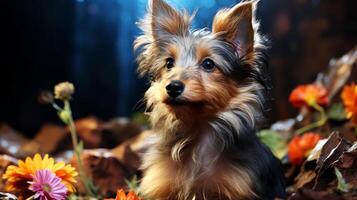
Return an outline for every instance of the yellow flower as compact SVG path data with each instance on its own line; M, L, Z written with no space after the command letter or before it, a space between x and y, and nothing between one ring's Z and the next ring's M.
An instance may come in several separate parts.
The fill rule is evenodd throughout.
M68 82L64 82L57 84L54 89L55 98L58 99L62 100L66 100L70 99L74 92L74 85L72 83Z
M78 175L78 174L75 170L71 165L67 165L63 162L55 163L53 158L51 158L46 154L43 158L38 154L36 154L33 159L29 157L26 158L25 161L19 160L18 162L18 166L10 165L3 176L3 179L7 179L6 186L6 190L19 193L20 197L25 197L29 195L28 186L29 188L29 181L32 181L34 175L37 170L47 169L51 171L58 177L62 179L62 183L66 186L69 192L74 192L75 190L74 185L76 181L74 177Z

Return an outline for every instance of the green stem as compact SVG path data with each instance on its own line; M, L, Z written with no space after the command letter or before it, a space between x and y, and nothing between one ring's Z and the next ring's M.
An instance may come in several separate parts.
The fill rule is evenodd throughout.
M296 134L299 135L316 128L319 127L323 126L327 121L327 117L325 112L323 108L317 104L315 103L311 105L313 106L312 107L319 112L320 116L320 118L319 120L315 122L305 126L301 128L296 131Z
M28 197L26 200L33 200L35 195L31 195L33 196Z
M70 104L68 100L65 100L64 103L64 110L68 112L69 115L67 116L69 117L67 126L68 125L70 130L72 141L74 152L76 156L78 162L79 172L80 177L84 184L87 191L90 196L95 197L96 195L96 191L93 183L92 182L85 174L82 161L81 158L81 148L79 148L78 142L76 129L72 115Z
M51 102L51 104L55 110L56 109L58 111L62 111L63 109L56 104L57 103Z

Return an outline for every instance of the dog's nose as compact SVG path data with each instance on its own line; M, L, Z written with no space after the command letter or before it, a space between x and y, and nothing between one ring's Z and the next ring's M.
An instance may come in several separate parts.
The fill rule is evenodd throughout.
M170 97L175 98L179 96L183 91L185 86L184 83L178 80L174 80L170 82L166 87L167 92Z

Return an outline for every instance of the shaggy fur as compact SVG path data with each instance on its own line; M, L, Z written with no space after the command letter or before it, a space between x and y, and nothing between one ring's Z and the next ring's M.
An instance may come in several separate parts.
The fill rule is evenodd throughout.
M262 52L265 48L262 37L258 33L258 24L255 18L256 2L244 1L231 8L219 11L213 21L212 33L206 29L198 30L190 30L190 24L193 17L184 12L178 12L162 0L150 0L147 16L139 24L144 33L135 40L135 49L139 51L138 62L140 76L148 75L152 78L150 87L145 95L148 113L156 136L155 143L144 156L143 165L144 175L141 185L141 190L145 196L157 200L202 200L273 199L277 197L283 198L285 194L283 180L278 161L266 147L260 143L255 134L256 130L263 119L265 84L265 78L262 72L265 62ZM180 80L185 86L182 94L173 100L165 88L172 80ZM208 58L214 63L214 68L208 69L203 67Z

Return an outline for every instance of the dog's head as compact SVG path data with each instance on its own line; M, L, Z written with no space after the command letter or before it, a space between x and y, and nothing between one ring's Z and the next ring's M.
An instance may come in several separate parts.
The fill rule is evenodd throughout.
M259 69L257 65L258 55L258 49L263 47L260 36L257 31L258 24L255 20L255 12L256 2L244 1L229 9L220 10L213 19L212 31L205 29L194 31L190 30L190 23L193 17L184 12L180 12L174 9L162 0L150 0L147 16L140 23L140 27L144 33L135 40L135 49L139 49L140 53L138 59L140 75L148 75L152 78L150 87L145 96L150 107L165 116L169 115L176 119L191 119L199 117L211 117L226 109L238 106L246 101L254 100L255 96L251 96L252 91L259 88L256 80Z

